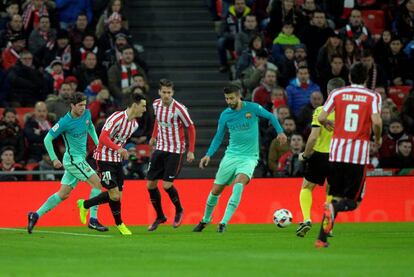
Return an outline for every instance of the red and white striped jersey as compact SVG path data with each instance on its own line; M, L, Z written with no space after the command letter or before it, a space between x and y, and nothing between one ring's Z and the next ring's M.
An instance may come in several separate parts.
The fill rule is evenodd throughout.
M103 127L101 135L99 138L99 142L93 156L97 160L111 162L121 162L122 160L121 156L118 154L117 150L125 145L126 142L131 136L138 128L138 122L134 119L130 121L127 115L126 110L115 112L107 119ZM108 144L103 141L108 139L111 140L109 144L113 144L113 147L109 147Z
M155 115L155 123L153 135L157 139L156 150L174 153L181 153L185 152L186 145L185 141L184 126L188 128L193 126L193 123L185 106L174 99L168 107L163 105L161 99L156 99L153 103L153 107ZM190 148L194 148L193 144L190 137Z
M369 164L369 153L370 137L372 129L372 124L371 115L381 112L381 95L360 85L352 85L332 91L324 105L323 109L329 113L335 110L335 125L330 147L329 161L342 162L356 164Z

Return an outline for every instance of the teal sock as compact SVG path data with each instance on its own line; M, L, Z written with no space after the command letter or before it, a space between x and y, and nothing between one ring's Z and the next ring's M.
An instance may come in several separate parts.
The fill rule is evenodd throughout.
M98 206L99 205L95 205L95 206L90 207L90 218L97 218ZM89 199L93 198L97 196L101 193L101 190L96 188L92 188L91 191Z
M241 199L242 192L244 187L242 183L235 183L233 187L233 191L226 208L224 216L220 223L225 224L227 224L233 215L239 204Z
M207 223L209 223L211 220L212 213L218 201L219 196L218 195L214 195L210 192L209 196L208 197L204 214L204 218L203 216L202 222Z
M62 200L58 195L58 193L54 193L56 194L51 195L47 200L36 212L39 216L40 217L44 215L46 213L51 210L59 204Z

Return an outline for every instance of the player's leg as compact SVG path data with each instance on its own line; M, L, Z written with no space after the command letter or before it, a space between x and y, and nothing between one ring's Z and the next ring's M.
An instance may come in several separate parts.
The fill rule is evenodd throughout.
M301 210L302 212L303 220L299 225L296 231L296 235L300 237L304 237L306 234L311 228L311 219L312 195L313 190L317 184L307 181L304 177L302 187L300 193L300 198L299 196Z
M166 222L166 218L163 212L161 201L161 195L157 185L158 185L158 180L163 178L164 174L165 166L165 160L168 153L161 151L157 150L152 154L147 175L147 188L150 198L151 202L156 213L156 218L154 222L148 227L148 231L153 231L157 229L159 224Z
M66 185L62 183L59 191L51 195L42 205L36 212L28 212L28 223L27 230L30 235L39 218L57 206L59 203L68 198L73 188L77 184L77 180L72 178L72 182L68 182L69 178L74 176L67 176L71 174L66 171L62 179L62 182L70 183L74 186Z
M108 231L108 228L102 225L98 220L98 205L93 205L95 206L90 207L90 211L88 227L91 229L92 229L103 232ZM96 188L92 187L89 198L92 199L99 196L102 192L102 191Z
M193 232L201 232L207 225L207 224L211 222L212 218L212 214L218 202L218 200L223 190L225 189L226 185L213 184L212 188L207 199L205 208L204 215L201 221L194 227Z
M178 176L181 169L182 164L182 160L183 154L169 153L166 158L165 169L163 179L163 187L169 196L170 199L174 205L176 211L173 224L173 227L176 228L180 226L183 216L183 210L178 192L176 188L173 184L173 182Z

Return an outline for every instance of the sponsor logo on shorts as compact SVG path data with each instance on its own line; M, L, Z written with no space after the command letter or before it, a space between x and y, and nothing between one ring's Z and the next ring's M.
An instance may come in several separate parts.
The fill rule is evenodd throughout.
M175 178L175 176L167 176L171 179Z

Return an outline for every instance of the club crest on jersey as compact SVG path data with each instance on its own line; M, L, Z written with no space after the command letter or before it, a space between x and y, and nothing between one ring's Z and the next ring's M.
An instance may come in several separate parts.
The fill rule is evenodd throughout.
M252 114L248 112L248 113L245 114L246 119L250 119L252 116Z

